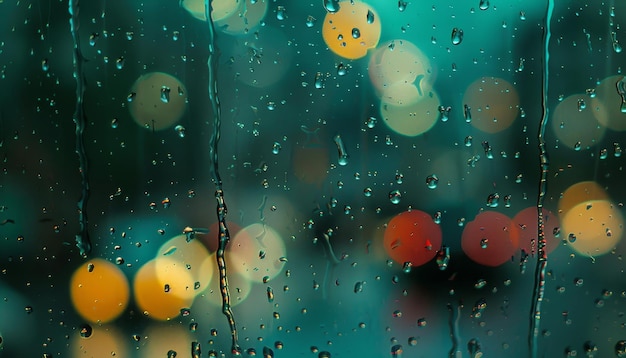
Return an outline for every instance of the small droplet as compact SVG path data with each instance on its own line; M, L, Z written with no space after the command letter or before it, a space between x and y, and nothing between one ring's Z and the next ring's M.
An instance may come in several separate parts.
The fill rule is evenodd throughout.
M88 338L92 336L93 330L91 326L87 324L83 324L80 328L80 336L83 338Z
M401 200L401 192L398 190L394 190L389 193L389 198L391 203L394 204L399 204Z
M49 60L46 58L42 60L42 69L45 73L46 72L49 70Z
M306 21L306 26L309 28L313 27L315 24L317 20L313 16L309 15L308 14Z
M169 103L170 97L170 88L166 86L162 86L160 94L160 98L163 103Z
M438 178L434 173L426 178L426 182L427 186L429 189L433 189L437 188L438 182Z
M186 131L185 127L181 125L178 125L174 128L180 138L184 138L186 134L185 131Z
M360 38L361 34L359 29L357 28L353 28L351 34L352 32L352 36L355 40L356 39Z
M279 153L282 148L280 143L276 142L274 142L272 149L272 153L276 155L279 154Z
M453 28L451 36L451 40L453 45L460 45L463 39L463 30L458 28Z
M119 70L123 69L125 62L125 61L124 57L121 57L116 60L116 68Z

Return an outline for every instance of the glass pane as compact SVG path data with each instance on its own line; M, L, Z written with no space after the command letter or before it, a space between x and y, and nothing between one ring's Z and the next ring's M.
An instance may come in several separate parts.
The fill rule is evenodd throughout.
M622 73L621 21L626 15L623 2L537 1L457 1L305 0L294 1L248 0L112 1L0 1L0 80L5 90L0 99L0 318L0 356L87 357L482 357L626 356L623 274L623 134L626 129L626 82Z

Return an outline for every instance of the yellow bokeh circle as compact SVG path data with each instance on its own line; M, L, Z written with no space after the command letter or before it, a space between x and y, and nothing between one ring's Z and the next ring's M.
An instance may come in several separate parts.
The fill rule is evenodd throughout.
M339 10L333 13L329 12L325 15L322 31L324 41L331 51L344 58L349 59L358 59L366 56L368 50L376 47L379 41L381 33L381 25L380 18L373 7L360 1L341 1Z
M610 195L597 183L593 181L583 181L572 185L565 190L561 196L558 203L558 214L562 217L566 215L569 210L581 203L596 200L608 200Z
M156 131L168 128L179 122L186 109L187 103L187 94L185 86L176 78L168 74L160 72L154 72L143 75L136 80L131 89L128 107L133 120L141 126L147 129Z
M278 232L269 226L261 223L255 223L244 228L235 235L230 244L227 253L230 257L231 267L245 277L253 282L260 283L267 279L270 279L278 275L282 270L286 261L286 249L282 238Z
M393 101L396 93L403 94L399 92L390 91L394 85L401 84L407 85L408 84L413 85L422 97L432 86L434 74L430 62L426 56L419 48L409 41L399 39L390 41L380 45L372 54L369 61L368 70L370 79L380 98L385 97L389 101Z
M138 271L135 276L133 287L134 291L135 302L143 314L151 318L158 320L169 320L179 316L182 309L190 308L193 302L195 295L193 288L188 286L188 283L193 281L190 273L184 268L178 265L176 261L165 257L149 260Z
M598 143L603 137L605 132L605 128L599 125L591 109L582 104L589 100L588 96L583 94L576 94L566 98L556 106L551 119L552 127L554 132L561 143L572 149L585 149Z
M569 246L577 252L583 255L594 257L605 254L613 250L622 238L624 221L621 213L616 205L607 200L594 200L583 202L571 208L564 216L562 222L562 233L566 234L566 239Z
M424 133L428 131L436 124L439 114L440 98L434 90L429 90L423 97L419 97L419 100L409 100L409 105L401 104L397 102L387 103L384 98L381 100L380 109L381 115L386 125L397 133L407 136L416 136Z
M207 288L212 278L213 272L213 266L204 263L209 256L209 252L205 246L199 241L194 239L187 241L187 235L179 235L165 242L159 249L156 256L156 270L162 284L167 284L170 276L170 271L183 270L188 274L180 277L177 283L186 289L180 292L173 291L172 293L184 297L197 295Z
M466 90L463 98L462 109L465 105L469 106L472 118L471 123L474 127L484 132L491 133L496 133L506 129L513 123L518 116L520 111L519 104L520 104L518 92L513 85L504 79L493 77L483 77L471 83Z
M103 259L92 259L79 267L74 273L71 278L70 285L70 294L72 302L76 310L82 317L90 322L105 323L111 321L116 318L124 311L128 304L130 295L128 280L119 267L110 262Z
M92 331L90 337L82 337L77 331L74 335L71 345L71 356L74 358L99 358L122 357L128 357L130 353L128 348L127 339L114 328L116 327L95 325L91 327Z
M177 353L175 357L188 357L190 353L192 341L198 340L189 333L189 329L180 324L166 323L160 324L154 324L148 327L143 333L138 352L140 358L167 357L173 357L168 352L172 351Z

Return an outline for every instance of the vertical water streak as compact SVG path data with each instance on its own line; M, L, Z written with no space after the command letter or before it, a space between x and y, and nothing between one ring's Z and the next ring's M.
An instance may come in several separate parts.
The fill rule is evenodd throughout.
M85 90L85 81L83 69L84 58L81 51L78 31L80 26L79 19L79 0L69 0L69 4L68 8L70 16L70 29L73 41L73 75L76 81L76 106L73 118L75 124L76 144L75 152L77 153L79 161L79 172L81 176L81 195L77 203L77 207L79 216L79 232L75 238L76 245L79 250L81 256L86 257L90 254L92 248L88 233L88 223L86 207L90 195L88 176L88 159L85 151L84 138L84 131L86 120L83 101Z
M456 311L456 313L452 303L448 303L447 306L449 313L449 326L450 332L449 334L451 339L452 345L450 350L448 354L448 358L455 358L459 356L459 337L458 333L459 327L459 322L461 305L459 304Z
M544 224L543 207L547 189L547 182L549 167L549 163L545 140L545 132L549 116L548 101L549 61L549 48L551 33L551 20L554 8L554 0L547 0L546 14L544 19L543 32L542 81L542 116L538 131L538 142L540 161L540 174L539 191L537 199L538 221L538 251L532 302L530 317L529 345L531 357L536 358L538 353L538 340L541 315L541 308L545 293L545 280L547 263L546 240L544 229Z
M227 276L227 269L225 259L225 249L230 239L230 235L226 223L226 219L227 209L223 191L221 178L219 173L218 158L218 146L220 138L221 117L221 113L217 87L217 60L215 44L215 30L213 21L211 16L212 0L205 0L205 14L209 28L209 53L207 62L209 75L208 90L209 98L211 103L213 119L213 132L209 144L209 151L211 163L210 168L211 177L215 187L215 196L217 203L217 216L219 224L218 248L216 253L216 257L219 275L220 291L222 298L222 312L226 317L230 326L231 336L231 354L235 356L240 356L242 352L238 342L238 334L235 321L230 302L230 295Z

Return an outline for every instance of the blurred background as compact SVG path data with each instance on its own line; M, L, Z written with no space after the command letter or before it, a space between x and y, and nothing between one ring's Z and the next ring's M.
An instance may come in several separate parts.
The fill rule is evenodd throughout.
M626 86L622 72L626 2L557 1L552 10L547 0L444 2L361 0L213 0L214 44L210 40L203 0L137 1L97 0L87 2L0 0L0 254L0 357L192 357L191 342L201 343L202 356L231 357L231 328L222 312L216 256L219 231L209 152L215 119L209 97L209 47L215 45L217 85L221 112L219 166L228 212L226 219L231 239L225 251L231 303L243 356L286 357L527 357L531 355L531 324L538 253L539 141L542 119L549 165L543 212L548 262L536 349L537 356L626 357L623 220ZM83 208L92 249L83 258L78 247L83 168L91 195ZM83 144L77 144L76 122L84 122ZM77 83L84 83L84 101L77 101ZM89 167L81 166L77 152L84 152Z

